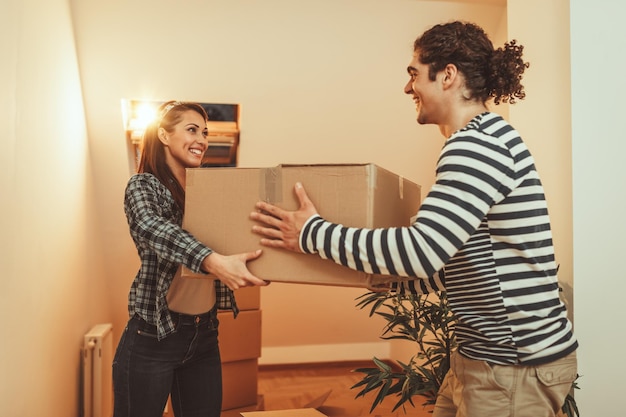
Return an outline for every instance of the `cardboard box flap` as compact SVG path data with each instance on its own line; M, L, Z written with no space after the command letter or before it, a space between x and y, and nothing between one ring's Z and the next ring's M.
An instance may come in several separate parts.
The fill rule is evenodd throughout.
M292 409L278 410L262 411L242 412L241 415L243 417L327 417L326 415L312 408L304 408L300 409Z

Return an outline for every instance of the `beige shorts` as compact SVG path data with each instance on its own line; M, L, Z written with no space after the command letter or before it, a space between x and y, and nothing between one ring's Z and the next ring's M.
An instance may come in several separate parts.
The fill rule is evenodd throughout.
M491 365L483 361L468 359L455 352L451 358L451 367L443 382L438 394L433 417L554 417L561 408L577 374L577 365L576 352L553 362L539 366L501 365Z

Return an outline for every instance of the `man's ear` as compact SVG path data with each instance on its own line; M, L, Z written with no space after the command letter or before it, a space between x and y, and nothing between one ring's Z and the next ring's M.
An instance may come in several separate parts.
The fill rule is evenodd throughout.
M163 144L167 146L168 144L168 139L169 139L164 128L160 127L159 126L157 133L159 139Z
M443 69L443 73L444 75L442 80L444 88L448 88L453 85L458 76L458 70L455 64L447 64L445 68Z

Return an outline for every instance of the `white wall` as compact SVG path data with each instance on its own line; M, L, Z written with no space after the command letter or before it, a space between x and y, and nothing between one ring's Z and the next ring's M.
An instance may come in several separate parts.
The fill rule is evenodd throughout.
M624 249L623 241L626 234L626 223L623 218L626 208L626 175L623 168L626 143L622 128L625 107L626 83L623 72L625 66L626 34L623 18L626 12L626 4L619 0L571 0L572 151L573 157L573 169L575 320L575 330L581 342L579 353L581 390L576 395L583 416L620 416L624 414L623 393L626 364L622 356L626 340L623 330L626 314L623 308L626 291L626 273L621 261Z
M102 269L92 189L85 122L69 8L66 0L27 1L3 0L0 12L0 98L0 123L2 127L0 161L0 186L1 216L0 262L2 273L0 280L0 407L2 415L16 417L78 415L80 348L83 334L95 323L109 318L106 283Z
M524 57L531 64L524 76L523 81L527 97L516 105L510 106L510 120L518 129L532 152L545 189L553 232L557 263L559 264L559 280L570 308L570 318L573 312L571 304L573 267L572 258L572 191L571 164L570 79L568 64L570 60L569 41L569 2L564 0L553 1L533 0L509 0L507 6L509 37L524 45Z

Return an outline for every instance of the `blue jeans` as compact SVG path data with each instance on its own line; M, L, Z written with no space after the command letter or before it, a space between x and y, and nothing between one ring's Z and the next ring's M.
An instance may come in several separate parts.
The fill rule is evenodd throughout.
M113 363L114 407L114 417L161 417L170 392L175 417L219 417L221 412L222 388L221 362L217 337L219 323L215 310L202 315L194 316L172 313L176 328L176 332L158 342L156 334L156 326L151 325L136 315L129 320L117 348Z

